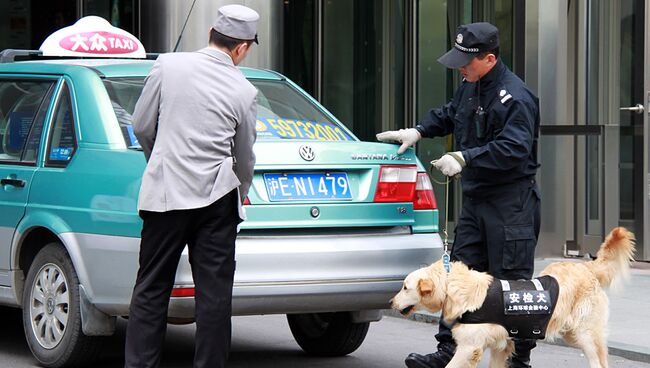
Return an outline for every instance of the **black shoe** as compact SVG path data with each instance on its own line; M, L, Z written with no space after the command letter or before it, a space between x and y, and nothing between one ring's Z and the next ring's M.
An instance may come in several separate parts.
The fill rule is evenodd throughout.
M412 353L405 359L405 363L408 368L444 368L451 361L456 347L452 345L449 346L440 344L438 346L438 351L430 354L423 355L415 353Z
M532 366L528 363L530 363L530 359L520 359L516 356L516 352L515 355L511 356L508 360L507 363L507 367L510 368L532 368Z
M515 350L512 356L510 356L507 362L507 367L512 368L531 368L530 361L531 351L536 345L536 340L526 339L514 339Z

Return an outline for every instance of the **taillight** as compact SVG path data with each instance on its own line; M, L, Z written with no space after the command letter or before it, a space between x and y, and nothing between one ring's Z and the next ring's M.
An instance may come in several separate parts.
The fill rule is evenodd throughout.
M171 297L194 297L195 295L195 288L193 287L174 287L171 293Z
M251 203L248 197L245 197L243 204L244 205L250 205Z
M417 169L415 165L381 165L379 176L374 202L408 202L412 201L414 196L417 173Z
M413 198L413 206L414 210L431 210L437 208L437 204L430 179L426 173L418 173L414 197Z

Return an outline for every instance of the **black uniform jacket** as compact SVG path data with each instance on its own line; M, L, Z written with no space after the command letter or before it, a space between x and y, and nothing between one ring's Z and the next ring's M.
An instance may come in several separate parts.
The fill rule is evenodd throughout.
M461 151L467 166L461 171L463 194L472 195L488 193L499 188L503 184L533 177L539 165L537 159L537 148L540 120L538 99L513 72L499 59L493 69L475 83L464 81L455 94L451 102L444 106L430 110L416 127L424 137L446 136L453 133L455 137L455 151ZM479 105L485 112L484 119L475 119Z

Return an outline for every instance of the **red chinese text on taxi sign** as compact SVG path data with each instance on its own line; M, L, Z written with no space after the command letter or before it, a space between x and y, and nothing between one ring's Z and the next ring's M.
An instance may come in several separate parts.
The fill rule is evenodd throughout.
M74 52L98 54L124 54L134 52L138 50L138 43L132 39L125 36L109 32L88 32L78 33L62 38L59 44L62 48Z

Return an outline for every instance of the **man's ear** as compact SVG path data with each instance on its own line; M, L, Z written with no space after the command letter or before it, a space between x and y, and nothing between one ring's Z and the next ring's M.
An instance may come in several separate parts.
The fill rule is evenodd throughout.
M244 43L239 44L237 48L237 52L240 54L245 54L246 51L250 48L249 44L244 42Z
M418 290L421 296L422 295L428 295L432 293L433 289L433 283L431 280L427 279L420 279L418 282Z

